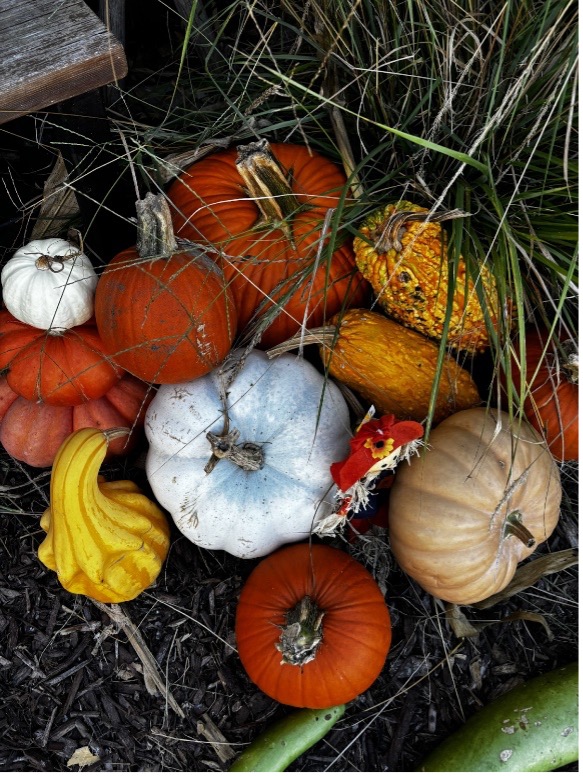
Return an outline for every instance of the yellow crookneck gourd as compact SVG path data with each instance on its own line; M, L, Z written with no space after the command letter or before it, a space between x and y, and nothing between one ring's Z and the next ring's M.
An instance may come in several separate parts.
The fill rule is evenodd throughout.
M83 594L103 603L118 603L134 599L157 578L169 549L169 526L163 511L141 492L136 484L127 480L108 482L98 473L106 453L108 442L129 430L125 429L100 430L86 427L71 434L63 443L54 460L50 488L50 505L41 518L41 526L48 534L37 550L39 558L44 565L56 572L63 587L71 593Z

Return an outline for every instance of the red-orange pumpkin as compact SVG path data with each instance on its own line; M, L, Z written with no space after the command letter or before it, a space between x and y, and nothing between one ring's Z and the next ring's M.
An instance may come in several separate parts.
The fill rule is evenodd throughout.
M170 246L161 255L143 258L138 248L130 248L120 253L107 265L98 282L95 300L95 316L98 328L106 348L116 363L132 374L145 381L169 384L195 379L213 370L229 353L236 331L236 315L232 295L218 267L201 252L174 252ZM153 197L152 206L163 207L164 201Z
M286 547L268 556L254 569L243 588L237 608L235 629L239 656L248 675L263 692L283 704L308 708L325 708L352 700L371 685L382 670L391 642L390 616L383 595L370 573L347 553L327 546L306 543Z
M232 289L238 312L238 323L240 331L256 316L269 310L276 299L284 309L262 335L261 347L267 348L280 343L296 333L304 320L309 327L319 326L344 306L360 306L366 303L368 286L356 268L351 242L341 238L333 251L327 252L328 239L321 234L327 211L338 207L346 185L346 177L339 167L321 155L299 145L261 141L245 147L233 148L212 154L189 167L169 188L168 196L173 206L173 221L177 235L193 241L212 244L223 254L209 253L219 262Z
M153 395L153 388L129 375L125 375L103 397L74 406L64 407L29 401L19 396L11 390L5 378L0 378L0 442L9 454L14 458L35 467L50 467L62 442L74 431L83 428L105 429L120 427L132 428L131 435L111 440L108 446L107 456L122 455L131 451L139 438L139 433L143 425L145 411Z
M7 383L14 392L30 401L38 401L57 406L69 406L100 398L118 382L124 372L105 355L103 343L94 324L90 323L66 330L52 330L44 331L19 321L6 311L0 311L0 370L6 370Z
M523 371L515 361L512 366L512 378L516 389L520 390L521 380L525 381L530 390L525 402L524 409L527 419L545 438L554 457L561 461L578 459L578 359L575 355L570 361L564 352L560 353L553 341L549 341L548 335L536 329L531 329L526 334L526 358ZM568 343L563 343L563 348L568 348Z

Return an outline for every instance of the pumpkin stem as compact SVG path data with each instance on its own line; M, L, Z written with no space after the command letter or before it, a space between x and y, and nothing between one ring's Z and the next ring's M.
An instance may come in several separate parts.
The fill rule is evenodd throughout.
M164 195L148 193L144 199L136 201L137 221L137 250L140 257L144 259L148 258L169 257L177 252L177 246L173 231L171 213L168 203Z
M238 156L236 162L237 169L244 182L250 196L255 202L261 213L260 223L270 225L281 229L293 246L293 235L289 219L297 213L300 207L287 178L271 151L268 141L263 139L244 146L237 146Z
M505 532L505 536L511 535L517 538L528 548L535 546L536 540L530 531L522 522L522 515L517 509L507 516L504 532Z
M42 254L35 262L35 267L40 270L48 270L56 274L62 271L65 265L65 260L72 257L64 256L51 256Z
M578 352L568 352L566 360L562 363L562 369L568 380L573 384L578 385L578 374L579 370L578 365Z
M216 462L217 459L228 459L246 471L256 471L261 469L264 464L264 454L261 446L251 442L247 442L240 444L235 444L241 433L236 429L219 435L209 432L205 435L211 445L212 453ZM208 473L215 467L209 462L205 468L205 472Z
M378 236L374 248L379 253L385 253L393 249L398 252L402 251L403 247L401 240L404 230L405 223L412 222L427 222L440 223L444 221L464 217L469 214L457 209L453 210L432 213L428 211L419 212L407 210L394 210L383 223L380 224L377 231Z
M286 626L281 628L280 640L275 644L276 649L282 654L281 664L302 666L315 658L323 635L322 622L325 613L320 610L312 599L306 595L299 602L296 606L286 613Z

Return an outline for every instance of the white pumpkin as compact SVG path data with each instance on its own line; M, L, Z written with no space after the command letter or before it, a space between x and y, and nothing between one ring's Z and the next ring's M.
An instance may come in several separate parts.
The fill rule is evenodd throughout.
M225 440L220 368L194 381L161 387L149 407L145 419L146 436L150 445L146 461L147 478L159 503L169 511L177 526L192 543L208 549L222 549L241 558L253 558L266 555L285 543L300 541L309 536L318 520L334 511L335 488L330 472L330 464L347 456L351 434L348 407L338 388L328 381L308 361L288 354L271 361L262 351L253 350L227 389L228 430L234 436L234 445ZM225 454L221 447L233 451L214 460L207 474L213 450L220 456Z
M81 325L92 317L94 309L94 298L98 277L88 257L72 244L62 238L46 238L32 241L20 248L3 267L0 278L5 306L12 315L20 321L40 329L67 329Z

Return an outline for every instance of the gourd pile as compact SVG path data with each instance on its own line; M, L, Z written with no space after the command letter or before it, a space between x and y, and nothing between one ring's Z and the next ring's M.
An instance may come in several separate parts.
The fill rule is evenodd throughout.
M156 580L167 555L171 521L195 545L260 560L242 592L235 626L240 658L254 683L281 703L316 709L346 703L370 686L381 671L390 646L391 626L385 599L370 573L347 553L320 539L340 531L394 479L387 503L390 547L399 565L428 592L448 602L471 605L505 588L520 563L551 535L559 518L561 487L556 461L577 456L577 390L571 379L577 362L571 356L568 373L557 368L547 337L532 330L526 341L527 375L516 367L509 379L519 393L529 385L522 415L487 406L467 366L513 312L486 264L474 274L463 259L447 260L447 236L440 222L452 217L403 200L376 208L361 223L354 238L336 224L334 215L350 196L345 176L335 164L302 146L262 141L210 154L179 175L164 195L149 195L137 204L137 244L116 255L99 274L79 247L58 237L30 242L6 262L1 277L4 308L0 313L0 442L12 457L34 467L52 467L50 506L40 524L47 533L38 554L67 590L110 603L132 600ZM106 482L98 473L105 456L124 455L147 441L146 472L153 499L129 481ZM316 344L312 359L284 352ZM561 376L555 392L550 375Z

